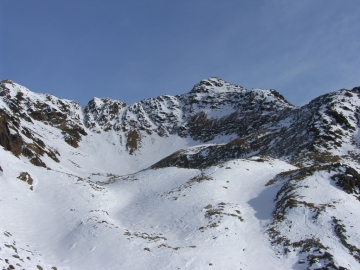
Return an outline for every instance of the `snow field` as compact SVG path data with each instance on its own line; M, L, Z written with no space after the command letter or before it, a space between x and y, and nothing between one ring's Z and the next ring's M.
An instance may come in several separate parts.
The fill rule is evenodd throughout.
M266 183L271 176L294 167L283 162L275 160L263 163L246 160L238 160L213 167L203 171L174 168L147 170L128 176L128 180L123 176L114 182L106 185L106 176L95 175L89 179L32 166L24 163L7 152L0 150L9 159L1 160L3 171L0 191L1 201L1 225L22 243L29 244L31 250L38 252L47 263L60 269L143 269L222 269L233 269L237 267L244 269L259 269L270 264L277 270L278 261L264 233L266 223L271 215L259 205L254 199L263 192ZM16 178L21 171L27 171L34 180L34 191L30 190L28 184ZM207 215L207 210L220 209L219 215ZM191 180L202 175L209 176L210 180ZM101 187L92 183L102 180ZM271 204L272 197L267 195L268 203ZM213 205L211 209L205 209L209 204ZM211 227L211 223L216 223L217 227ZM259 256L264 264L259 264ZM221 203L225 203L221 209Z

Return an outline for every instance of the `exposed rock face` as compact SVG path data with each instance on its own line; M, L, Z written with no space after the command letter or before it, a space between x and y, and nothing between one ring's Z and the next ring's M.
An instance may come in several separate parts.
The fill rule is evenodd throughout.
M34 181L30 174L27 172L23 172L18 176L18 180L19 179L25 182L29 185L30 185L30 190L33 190L33 185Z
M254 114L249 114L242 118L241 110L222 119L224 126L239 128L234 133L240 137L224 145L210 146L195 153L187 154L186 151L174 154L154 166L182 166L186 163L188 167L207 166L230 159L248 157L254 155L264 155L284 159L294 164L302 165L309 164L324 164L339 161L341 156L352 154L345 149L349 144L353 146L354 152L357 152L357 143L354 138L359 127L359 87L352 90L342 90L318 97L308 104L302 107L290 107L280 110L276 109L267 114L257 114L255 109ZM205 131L207 126L216 126L211 124L203 125L207 122L205 113L201 112L193 122L200 126L199 130ZM230 124L226 125L226 120L230 118ZM184 159L190 161L184 163Z
M116 118L117 118L122 108L126 107L126 104L119 101L115 101L107 98L97 99L99 98L93 98L87 105L84 110L85 114L84 124L87 128L91 129L96 127L96 123L103 127L103 130L106 131L110 130L114 127L110 123Z
M142 138L156 134L162 137L173 135L193 139L200 142L212 142L223 136L230 136L233 140L224 145L210 146L189 157L179 159L184 153L177 153L167 159L167 163L161 162L162 166L180 165L185 159L189 160L188 166L197 166L200 162L203 166L233 158L246 157L256 154L267 155L288 160L292 163L302 165L310 163L320 164L339 161L341 156L348 155L352 157L356 156L357 147L354 138L359 123L359 88L334 92L319 97L303 107L296 107L287 102L283 96L274 90L265 90L259 89L247 90L242 87L228 83L218 78L213 77L197 83L189 93L173 97L167 95L146 99L131 105L105 98L94 98L82 109L76 102L59 99L50 95L35 94L25 88L8 81L2 81L0 87L0 95L5 107L1 110L0 127L1 131L0 144L17 156L21 154L31 159L33 164L47 166L39 159L45 153L54 160L58 160L59 153L47 148L40 138L28 127L20 127L20 118L30 124L36 121L58 128L61 132L64 141L73 147L78 147L82 137L92 132L115 132L130 154L136 154L142 148ZM356 149L350 153L343 150L346 145L353 145ZM200 161L205 152L214 158ZM23 135L32 140L31 144L23 142ZM175 155L178 161L172 160Z
M65 100L61 100L50 95L44 95L32 93L31 91L8 80L5 80L0 82L0 95L2 103L0 122L0 144L7 150L11 151L17 156L22 155L29 158L34 165L46 167L46 164L40 159L45 153L55 161L59 161L57 157L59 153L47 147L36 132L32 128L32 124L36 121L53 126L61 130L65 142L74 147L77 147L81 137L87 134L80 119L81 113L81 108L76 102ZM20 125L21 120L28 125Z
M138 149L138 145L140 137L139 138L139 134L136 130L132 130L127 134L127 138L126 147L129 152L129 154L131 154L136 150Z
M21 148L23 143L21 136L17 133L17 127L19 127L19 123L17 119L7 114L4 110L0 110L0 145L4 147L7 150L12 152L15 156L19 156L21 152Z
M166 95L155 98L145 99L132 105L128 106L121 102L104 99L92 99L85 108L85 122L87 127L95 131L112 129L125 132L135 129L144 131L148 134L156 133L161 136L167 136L172 133L184 137L189 136L196 140L207 142L220 135L235 134L244 134L247 130L258 128L266 122L276 119L279 112L295 107L290 104L278 93L274 90L256 90L250 91L217 78L200 81L189 93L174 97Z

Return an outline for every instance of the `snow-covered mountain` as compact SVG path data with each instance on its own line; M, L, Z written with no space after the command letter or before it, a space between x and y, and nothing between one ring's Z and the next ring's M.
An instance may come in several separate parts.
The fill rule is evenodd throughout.
M302 107L294 106L275 90L254 89L250 90L212 77L201 81L186 94L145 99L131 105L107 98L94 98L84 108L73 101L60 99L48 94L37 94L9 80L0 81L0 94L0 263L4 269L360 269L360 237L358 228L360 192L359 136L360 88L344 89L321 96Z

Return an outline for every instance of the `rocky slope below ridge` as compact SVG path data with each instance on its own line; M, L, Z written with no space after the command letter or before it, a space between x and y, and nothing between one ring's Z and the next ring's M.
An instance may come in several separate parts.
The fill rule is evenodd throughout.
M271 221L268 225L267 231L272 245L279 254L286 255L295 251L299 254L299 263L308 264L307 269L356 269L349 267L349 261L360 263L360 253L357 223L360 185L360 176L358 172L348 165L337 163L321 166L312 166L281 173L267 183L268 188L275 185L278 190L274 200L275 204ZM321 196L317 189L321 186ZM355 214L355 220L351 217ZM344 266L338 267L339 263Z
M7 80L2 80L0 86L0 144L6 150L10 151L16 156L23 156L29 158L30 162L37 166L46 166L41 157L46 155L56 162L60 162L58 158L60 154L57 150L52 148L51 145L46 145L43 140L43 135L33 129L34 123L41 122L46 125L52 126L61 131L61 138L72 147L77 147L81 137L87 135L82 122L82 109L76 102L57 98L51 95L37 94L30 91L24 87Z
M74 101L59 99L51 95L36 94L21 86L7 80L1 81L0 92L2 106L1 113L3 117L1 145L17 156L21 155L29 158L34 165L46 166L41 157L46 154L57 162L60 154L49 145L45 145L38 133L32 129L32 124L35 122L58 128L61 132L62 139L72 147L78 147L81 138L89 133L113 132L119 139L114 143L124 146L129 154L136 154L142 145L143 138L155 134L161 137L166 137L174 135L184 138L189 137L200 142L209 142L220 136L226 135L248 133L248 126L251 115L253 120L251 121L252 129L256 129L268 120L277 118L277 113L294 107L274 90L254 90L250 91L217 78L200 81L189 93L174 97L166 95L155 98L146 99L129 106L124 103L106 98L94 98L83 109Z
M178 151L172 155L163 159L152 167L156 168L170 166L176 166L192 168L204 167L235 158L246 158L255 155L271 156L276 158L283 159L298 166L318 165L337 162L343 159L351 159L358 163L359 147L358 139L360 103L360 88L356 87L350 91L345 89L323 95L315 99L305 106L283 110L271 116L261 125L252 128L250 124L245 132L237 133L238 138L224 145L217 145L203 146L196 149ZM248 119L251 124L252 117L248 117Z
M274 90L247 90L239 86L234 85L217 78L211 78L202 81L193 88L189 93L177 96L162 95L156 98L145 99L132 105L128 106L120 102L107 99L92 99L85 108L85 125L93 130L110 129L125 131L133 129L145 131L149 134L156 133L161 136L166 136L170 134L177 134L181 136L190 136L196 140L207 142L219 135L236 133L245 128L251 128L246 122L249 115L256 113L258 118L271 117L276 113L287 108L294 108L281 95ZM251 123L255 127L265 120L260 119Z
M144 138L155 135L165 137L173 135L192 139L201 143L219 142L221 137L225 145L211 145L196 152L192 149L189 155L186 151L178 152L160 162L155 166L207 166L221 161L254 155L269 155L299 165L320 164L339 161L341 157L357 159L358 151L356 136L358 128L360 103L359 98L360 88L329 93L319 97L302 107L295 107L285 100L283 96L274 90L265 90L259 89L247 90L242 87L228 83L218 78L213 77L197 83L189 93L176 96L163 95L156 98L145 99L131 105L106 98L94 98L83 108L76 102L57 98L51 95L37 94L6 79L0 83L1 108L0 145L17 156L21 155L29 158L30 162L38 166L46 166L41 157L45 154L57 163L61 154L53 147L44 143L40 135L32 129L32 123L37 121L59 129L63 140L72 147L77 147L83 136L94 133L113 132L118 139L113 143L123 146L129 154L141 153Z

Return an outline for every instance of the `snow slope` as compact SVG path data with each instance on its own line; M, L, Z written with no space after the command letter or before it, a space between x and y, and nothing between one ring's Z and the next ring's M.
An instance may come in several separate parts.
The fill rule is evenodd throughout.
M2 161L3 172L0 191L1 201L1 224L17 241L29 246L30 251L40 253L45 262L41 266L51 265L61 269L170 269L201 269L208 268L212 265L218 269L233 269L238 266L247 269L260 269L270 264L277 268L278 261L264 233L267 223L271 218L272 196L265 196L261 202L269 206L265 210L254 200L264 190L266 182L281 171L292 169L291 165L275 160L264 163L250 160L237 160L204 170L171 168L143 171L132 175L118 176L104 174L90 175L86 178L80 178L73 175L32 167L3 151L1 156L8 155L7 161ZM30 185L16 178L24 171L29 171L33 181L33 190L28 189ZM24 263L10 256L10 263L18 262L23 267L30 267L28 261ZM258 259L261 255L263 263L258 265Z

